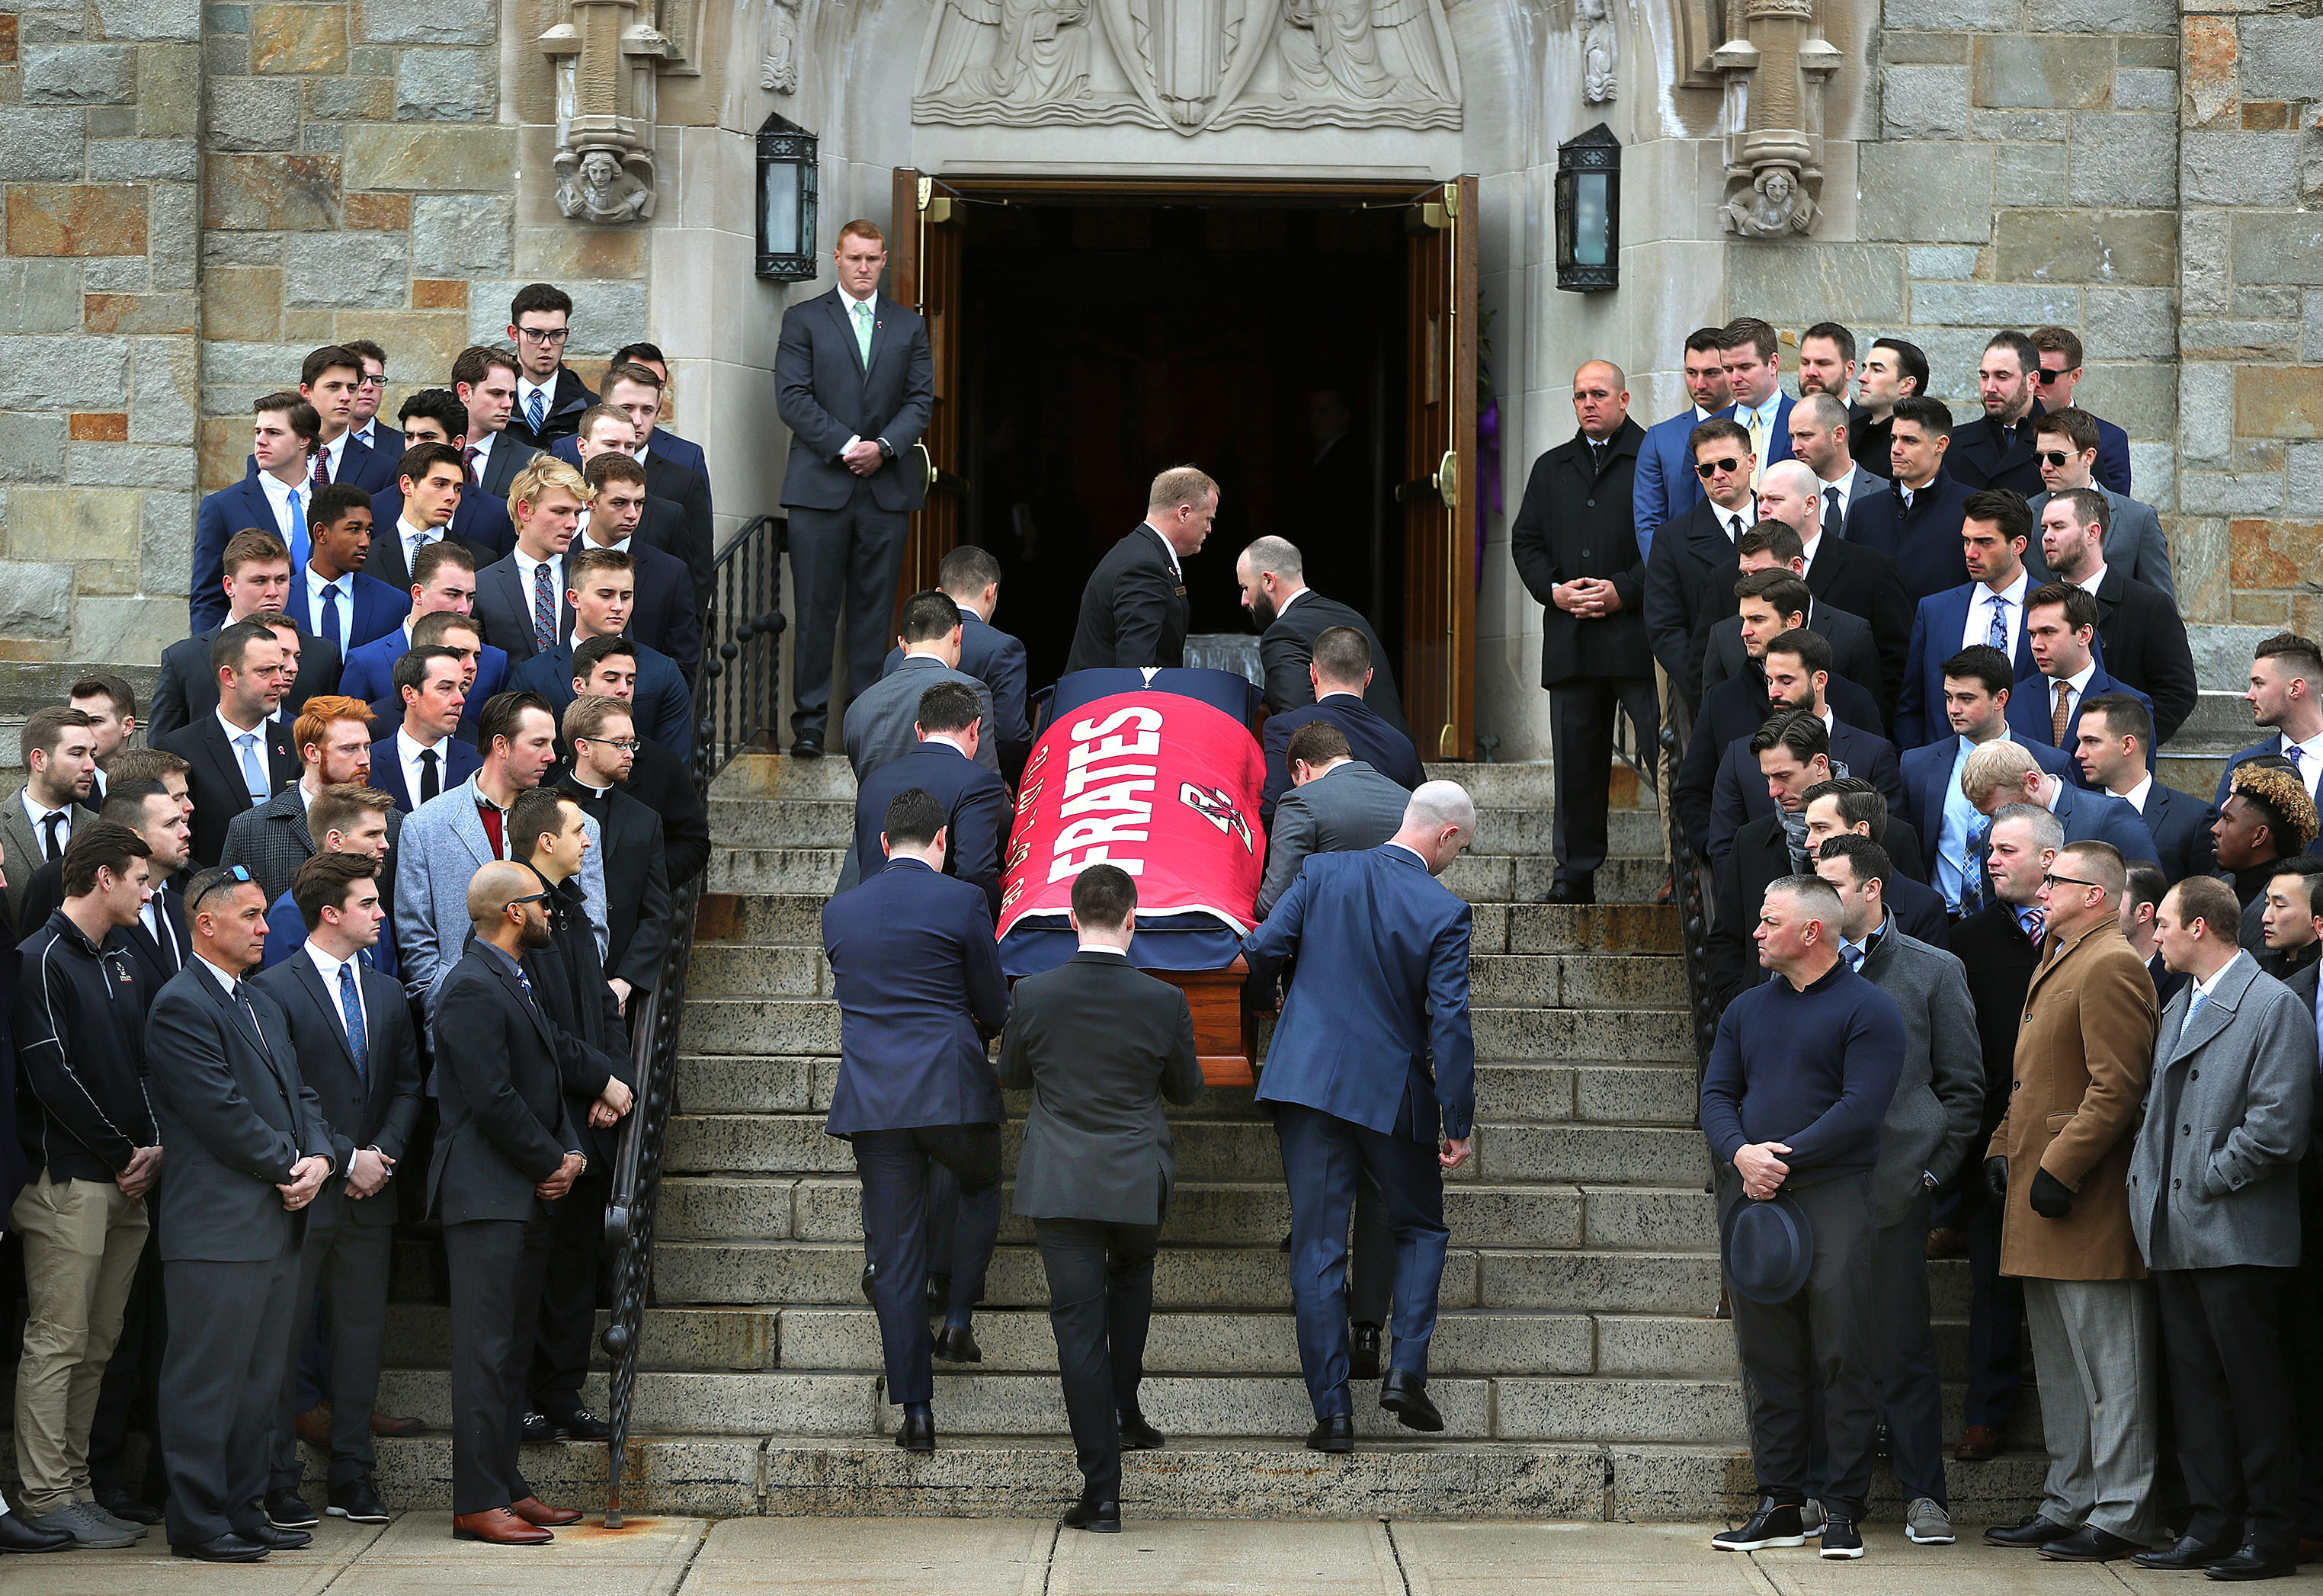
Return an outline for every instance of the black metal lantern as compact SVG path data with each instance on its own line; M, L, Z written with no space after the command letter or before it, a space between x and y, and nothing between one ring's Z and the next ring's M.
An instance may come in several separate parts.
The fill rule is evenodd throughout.
M1608 291L1618 287L1621 144L1604 124L1601 123L1559 147L1555 192L1557 286L1562 290L1583 292Z
M808 280L817 274L818 136L776 115L770 115L758 133L758 277L785 281Z

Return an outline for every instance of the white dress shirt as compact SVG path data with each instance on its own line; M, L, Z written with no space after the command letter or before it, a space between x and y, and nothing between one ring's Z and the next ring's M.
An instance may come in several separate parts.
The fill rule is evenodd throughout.
M328 601L336 604L340 628L339 644L343 656L348 646L354 626L354 573L347 573L335 579L326 581L309 565L301 569L300 575L306 586L308 624L307 629L317 637L325 635L323 630L326 589L338 596Z
M2143 815L2145 812L2147 801L2151 795L2153 784L2151 775L2142 777L2132 788L2124 793L2114 794L2126 800Z
M310 482L303 478L297 485L286 484L271 472L261 471L256 476L275 518L278 534L287 549L292 543L294 527L289 501L295 496L298 501L300 518L304 519L311 495Z
M1164 547L1165 555L1170 562L1173 576L1180 583L1183 580L1183 574L1177 553L1168 538L1159 528L1152 527L1150 521L1143 524L1153 530Z
M252 793L253 805L264 803L271 793L271 766L265 731L268 721L262 720L246 732L225 718L222 707L214 713L227 740L229 758L238 774L243 774L243 748L239 739L246 736L254 736L257 740L251 749L256 767L268 783L270 792Z
M71 836L76 805L69 803L54 811L41 805L34 799L28 786L19 791L21 804L32 827L32 834L44 848L49 840L44 822L50 814L62 814L64 822L58 829L57 847L59 858ZM23 867L27 877L35 866L28 864Z
M396 751L404 779L406 792L416 808L420 801L422 766L420 754L432 748L436 755L436 776L439 795L455 785L448 778L448 748L451 738L446 737L431 745L420 742L413 738L408 729L399 728L395 737Z
M528 625L532 617L537 568L543 564L548 564L555 602L560 613L565 600L565 574L561 559L546 562L537 560L526 553L519 546L511 551L519 581L521 601Z
M512 415L523 417L529 427L531 397L536 391L541 395L544 418L555 413L556 373L553 372L546 383L537 383L520 373L517 384L517 398Z
M327 458L330 481L335 484L341 480L341 472L347 442L352 434L343 431L338 437L320 446L318 456ZM316 461L311 457L308 463L308 476L311 482Z
M1801 573L1803 579L1806 572L1811 572L1822 537L1824 534L1818 519L1812 537L1802 540L1802 550L1804 568Z
M2090 593L2094 596L2107 571L2107 565L2099 562L2085 578L2073 584Z
M466 446L475 451L473 467L475 482L481 484L487 469L493 446L500 434L496 432L481 432L469 436Z
M2067 702L2068 721L2077 712L2097 666L2093 658L2083 669L2070 677L2062 679L2068 686ZM2057 679L2044 678L2043 693L2047 702L2043 708L2053 717L2055 705Z
M2014 666L2024 622L2024 602L2029 584L2029 573L2020 567L2019 574L2007 589L2002 590L2007 639L2003 650ZM1977 583L1972 589L1968 618L1964 625L1960 647L1963 648L1988 643L1991 624L1993 592L1987 583Z
M2282 754L2288 758L2294 746L2298 750L2295 764L2312 797L2318 791L2318 777L2323 777L2323 734L2296 745L2278 732L2278 741Z
M354 986L358 1011L364 1022L366 1037L370 1031L370 1019L366 1002L362 992L359 956L357 960L342 960L327 953L310 939L304 945L305 950L313 961L323 982L324 989L329 997L329 1008L340 1025L344 1035L351 1036L347 1029L340 986L339 969L351 963L356 964L358 974Z

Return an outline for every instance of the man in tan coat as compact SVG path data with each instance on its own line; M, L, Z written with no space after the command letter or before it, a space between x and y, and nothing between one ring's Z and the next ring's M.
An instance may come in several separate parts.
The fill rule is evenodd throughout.
M2118 903L2127 885L2124 859L2109 844L2083 840L2060 849L2043 883L2044 958L2032 977L2016 1044L2008 1105L1988 1146L1987 1183L2003 1203L2002 1274L2023 1278L2050 1459L2042 1508L2016 1527L1988 1530L1988 1544L2034 1547L2052 1561L2106 1561L2146 1549L2152 1539L2158 1354L2154 1304L2129 1218L2126 1177L2156 1037L2157 1006L2151 975L2118 930Z

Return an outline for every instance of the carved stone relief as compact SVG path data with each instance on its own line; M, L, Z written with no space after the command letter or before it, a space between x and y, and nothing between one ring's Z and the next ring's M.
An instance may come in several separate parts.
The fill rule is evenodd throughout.
M945 0L924 48L914 106L915 121L956 125L1127 124L1174 130L1182 134L1233 126L1458 128L1462 122L1456 60L1441 0Z
M1722 214L1725 229L1745 238L1775 238L1812 234L1817 216L1822 179L1825 91L1842 58L1817 30L1813 0L1739 0L1742 34L1731 38L1714 52L1711 62L1726 79L1730 101L1741 100L1740 131L1727 139L1727 176L1734 187Z
M1618 36L1610 14L1608 0L1579 0L1578 14L1583 28L1581 49L1584 71L1584 97L1588 104L1609 103L1615 99L1618 87Z
M759 82L762 88L782 95L795 95L800 86L801 14L803 0L767 0L765 43Z
M557 204L565 216L611 225L650 217L654 207L654 142L656 67L670 56L669 41L649 20L639 19L638 0L570 0L559 20L537 41L556 69Z

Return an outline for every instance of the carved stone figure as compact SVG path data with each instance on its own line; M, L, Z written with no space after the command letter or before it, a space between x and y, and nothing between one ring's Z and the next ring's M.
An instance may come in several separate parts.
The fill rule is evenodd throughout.
M1591 104L1609 103L1617 96L1618 35L1609 14L1608 0L1579 0L1578 14L1584 25L1582 44L1584 101Z
M602 224L622 224L650 216L655 197L650 184L629 170L619 154L605 148L592 148L580 152L576 161L571 153L559 155L556 164L563 179L558 189L558 207L565 216Z
M1775 238L1795 234L1804 235L1812 232L1816 212L1815 202L1800 188L1789 169L1772 165L1758 174L1752 188L1735 197L1723 209L1725 230L1749 237Z
M800 14L803 0L768 0L765 50L760 76L760 87L783 95L794 95L800 87Z
M1811 232L1819 215L1817 197L1823 177L1823 102L1828 82L1841 60L1838 50L1817 33L1813 0L1742 0L1739 9L1744 36L1730 39L1712 54L1712 65L1726 78L1731 105L1741 101L1740 133L1727 137L1727 176L1739 186L1722 212L1726 228L1744 237L1770 238Z

